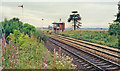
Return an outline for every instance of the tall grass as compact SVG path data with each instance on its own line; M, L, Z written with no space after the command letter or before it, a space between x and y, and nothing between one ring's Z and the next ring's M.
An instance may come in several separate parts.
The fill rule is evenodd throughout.
M1 45L2 53L2 69L56 69L54 68L59 69L72 69L76 67L71 67L72 62L72 60L70 60L71 62L69 63L68 64L70 57L68 60L68 57L64 55L62 57L61 53L61 49L59 49L59 56L56 50L54 53L55 54L50 53L45 47L43 44L43 42L39 42L34 36L29 37L28 35L23 35L25 34L21 33L19 34L19 38L18 38L16 43L15 41L15 35L17 34L10 34L10 39L9 44L7 44L5 39L3 35L2 42L2 47ZM59 61L60 63L60 64L58 63ZM60 65L61 64L63 65Z
M69 31L58 33L58 34L69 37L75 38L81 40L89 41L90 42L97 43L102 45L111 46L109 47L119 48L118 45L118 40L117 36L113 35L111 35L106 31L90 31L88 30L84 31L86 30L82 31L84 30L74 31L71 30Z

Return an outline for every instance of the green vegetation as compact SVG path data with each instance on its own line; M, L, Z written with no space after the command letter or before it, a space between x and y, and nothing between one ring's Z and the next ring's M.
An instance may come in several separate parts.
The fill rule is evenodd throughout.
M23 23L21 21L20 22L18 18L14 18L9 20L5 19L5 21L1 22L0 21L0 25L1 23L4 29L4 31L3 31L5 34L5 39L11 32L12 34L14 29L19 30L20 30L21 33L22 31L22 27Z
M32 34L36 37L36 39L40 41L44 41L46 43L48 39L48 36L44 35L42 34L44 34L41 30L38 30Z
M1 24L2 24L5 30L4 29L4 33L2 39L2 46L1 44L2 52L2 63L0 63L0 66L2 65L2 67L0 67L2 69L4 68L5 69L56 69L54 68L61 69L75 69L76 67L76 65L72 64L72 61L70 57L64 55L59 57L58 56L56 53L53 54L46 49L48 48L45 48L44 43L45 42L47 42L48 38L48 37L43 34L40 30L36 30L35 27L26 23L24 24L21 22L20 22L18 18L14 18L10 20L6 20L0 23ZM64 62L61 65L60 67L58 62ZM9 38L9 41L6 43L7 38ZM5 38L6 36L6 40ZM17 26L14 26L15 25ZM10 33L7 33L8 32Z
M32 34L30 38L28 34L24 35L24 33L18 33L21 31L16 30L15 29L13 33L14 34L10 33L10 39L9 44L5 45L5 41L6 41L3 35L3 46L2 44L3 50L3 56L1 57L5 58L3 60L2 66L5 66L4 70L5 69L55 69L53 68L60 69L75 69L76 67L76 65L72 64L72 59L69 57L63 54L61 56L56 52L53 54L48 51L43 44L43 42L39 42ZM17 42L14 41L18 40L17 41Z
M92 31L88 30L90 31L86 30L82 30L72 31L73 30L69 31L59 33L57 33L61 35L70 37L75 38L81 40L89 41L90 42L97 43L103 45L110 46L116 48L118 48L118 39L116 35L111 35L106 31Z
M120 25L119 23L118 34L118 44L119 42L118 46L120 47Z
M36 32L36 30L34 26L27 24L29 23L24 23L26 24L23 24L22 30L24 33L29 35L30 36L31 36L31 32Z
M1 23L4 29L3 33L5 33L5 37L7 40L7 44L9 42L10 38L8 37L10 34L11 32L12 34L14 30L19 30L21 33L24 32L24 34L29 34L27 35L31 36L31 32L36 32L36 31L35 27L31 25L26 23L24 25L18 18L14 18L9 20L5 19L5 21L1 22L0 21L0 25Z
M120 48L120 4L118 2L118 9L119 11L118 11L116 20L112 23L110 24L109 29L108 31L89 31L91 30L87 31L81 31L83 30L77 31L70 31L58 33L56 33L64 36L66 36L78 39L87 41L96 43L104 45L109 46L116 48ZM69 23L72 19L72 14L68 20Z
M4 55L5 63L4 61L5 69L10 69L10 68L14 69L18 68L16 69L39 69L37 68L41 69L39 68L43 69L45 67L41 65L43 63L41 62L46 63L48 63L50 66L50 63L49 63L51 60L52 59L51 54L44 46L43 43L41 43L37 42L35 38L34 37L34 36L29 37L29 35L24 35L24 33L19 33L19 34L18 36L18 32L21 32L16 30L13 33L13 35L11 32L10 37L11 39L8 45L7 43L7 46L4 46L4 53L5 51ZM16 44L15 42L16 38L18 42ZM46 60L48 62L43 61Z
M109 29L109 31L108 31L110 35L117 35L118 33L119 27L119 23L117 22L113 22L115 23L111 23Z
M118 12L116 16L117 16L116 21L115 19L111 25L110 23L109 31L110 35L117 35L118 37L117 36L118 40L118 46L120 49L120 3L118 3Z
M120 24L117 22L112 22L114 23L110 24L109 31L108 31L111 36L114 35L112 36L117 36L118 42L118 47L120 47Z

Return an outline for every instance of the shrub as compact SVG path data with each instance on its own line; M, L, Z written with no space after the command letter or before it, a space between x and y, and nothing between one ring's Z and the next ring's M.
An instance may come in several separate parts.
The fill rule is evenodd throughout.
M111 24L109 28L109 31L108 31L110 35L117 35L118 33L119 27L119 23L115 22Z

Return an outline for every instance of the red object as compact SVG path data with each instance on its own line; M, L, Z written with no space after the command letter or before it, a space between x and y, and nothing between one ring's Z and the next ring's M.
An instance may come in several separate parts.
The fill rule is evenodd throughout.
M23 9L23 5L19 6L17 7L22 7Z
M54 33L61 32L63 32L65 29L65 23L52 23L53 25Z

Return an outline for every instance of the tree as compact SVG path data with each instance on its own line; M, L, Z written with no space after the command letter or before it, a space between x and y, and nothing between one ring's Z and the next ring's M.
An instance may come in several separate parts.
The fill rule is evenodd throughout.
M110 24L109 29L108 31L110 35L118 35L119 25L119 23L118 22L114 22Z
M112 36L113 34L118 36L118 47L120 47L120 0L118 3L118 11L116 20L113 22L114 23L110 25L109 30L109 32Z
M22 30L24 33L29 35L30 36L31 36L31 32L35 32L36 30L37 29L33 26L27 23L26 22L23 26L23 30Z
M74 26L73 24L74 27L74 30L76 30L76 28L80 28L80 27L82 23L80 22L81 18L77 11L73 11L72 13L74 14L70 15L69 19L68 17L68 22L74 21L72 22L74 22Z
M22 27L23 23L21 21L20 22L18 18L14 18L9 20L5 19L3 22L1 22L4 29L5 37L5 38L11 33L13 33L14 29L22 31Z
M29 36L31 36L31 32L35 32L36 31L36 28L34 26L28 24L28 23L23 24L21 21L19 21L19 18L13 18L13 19L7 20L6 18L3 22L0 22L0 26L2 24L3 27L4 29L3 33L5 33L5 38L6 38L8 44L10 39L8 36L10 35L11 32L13 34L15 32L16 33L16 31L21 31L19 33L22 33L22 32L29 35ZM16 31L13 30L16 30ZM18 33L17 34L18 34ZM16 42L16 41L15 42Z
M115 21L119 22L118 23L118 32L117 30L118 34L118 45L120 48L120 0L118 3L118 12L117 17Z

